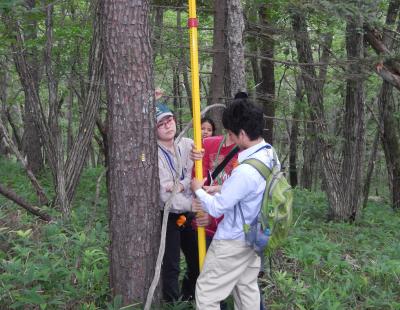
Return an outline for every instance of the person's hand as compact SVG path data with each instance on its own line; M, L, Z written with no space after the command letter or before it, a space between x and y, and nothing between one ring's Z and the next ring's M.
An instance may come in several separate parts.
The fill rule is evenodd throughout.
M191 182L191 189L194 193L197 189L199 189L203 187L205 182L206 182L207 178L205 178L202 180L198 180L195 178L193 178Z
M203 187L206 192L211 195L215 195L213 194L218 193L221 191L221 187L223 186L217 185L213 186L205 186Z
M174 186L174 182L168 182L165 186L166 193L167 192L172 192ZM178 187L176 192L179 193L183 191L184 189L183 185L180 183L178 183Z
M192 149L189 156L192 161L198 160L202 160L202 159L204 155L205 149L197 150L194 144L192 145Z
M192 211L196 213L204 213L204 210L202 206L201 202L198 198L194 198L192 201Z
M210 220L210 216L208 215L209 214L204 212L200 212L196 214L196 222L198 226L202 226L204 227L209 225L211 221Z

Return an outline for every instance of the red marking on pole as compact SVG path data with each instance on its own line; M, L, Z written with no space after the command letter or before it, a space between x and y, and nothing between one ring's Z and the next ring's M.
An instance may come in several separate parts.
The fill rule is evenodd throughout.
M197 28L199 23L197 18L189 18L188 21L188 28Z

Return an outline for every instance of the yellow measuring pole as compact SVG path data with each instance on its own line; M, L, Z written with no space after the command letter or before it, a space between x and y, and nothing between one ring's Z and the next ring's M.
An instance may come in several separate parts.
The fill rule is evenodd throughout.
M202 146L201 127L200 100L199 77L198 48L198 31L197 33L198 22L196 14L196 0L189 0L189 15L188 24L190 40L191 75L192 83L192 103L193 119L194 139L194 143L197 150L201 150ZM206 252L206 248L205 231L204 227L198 227L197 233L198 237L199 263L201 271L203 264ZM202 160L195 160L195 175L196 179L201 180L203 179L202 166Z

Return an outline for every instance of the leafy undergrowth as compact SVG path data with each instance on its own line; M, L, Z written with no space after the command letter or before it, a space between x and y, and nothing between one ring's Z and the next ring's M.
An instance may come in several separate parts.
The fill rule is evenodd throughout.
M266 260L266 272L261 284L268 309L400 309L400 214L395 214L389 206L372 203L365 209L362 218L355 224L324 222L327 207L324 195L305 191L297 191L294 206L296 223L284 248L277 252L271 260ZM58 220L46 225L0 196L0 309L119 309L119 298L111 302L108 284L108 229L106 191L103 179L98 205L94 206L96 181L102 169L87 169L82 177L71 217L68 221ZM0 181L13 187L20 195L31 201L35 199L32 190L18 165L9 161L0 161ZM190 309L189 304L180 303L163 307L167 309ZM44 176L40 179L50 193L48 177ZM57 216L57 211L47 208L47 212Z
M296 223L284 248L273 256L271 261L267 260L266 264L268 268L262 283L265 299L269 309L400 309L400 214L394 212L389 206L370 203L364 211L361 219L354 224L325 222L326 206L326 201L323 194L304 191L297 191L294 205Z
M96 180L102 169L90 169L85 172L82 179L70 218L66 221L60 220L60 214L49 207L44 209L58 220L46 224L22 210L0 196L0 309L95 309L97 305L105 309L109 298L108 277L108 256L107 251L108 239L105 190L104 181L101 189L101 193L98 205L93 205L96 188ZM0 161L0 179L15 190L18 194L32 202L34 198L29 183L15 163ZM50 184L42 182L50 193Z

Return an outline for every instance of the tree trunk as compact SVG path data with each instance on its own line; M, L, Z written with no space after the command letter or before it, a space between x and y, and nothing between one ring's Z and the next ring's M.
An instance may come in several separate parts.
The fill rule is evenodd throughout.
M318 151L318 145L316 131L314 122L305 122L304 127L305 127L303 147L302 146L303 152L303 164L301 174L300 185L301 183L301 188L307 189L311 191L312 189L313 182L317 161L316 163L316 158ZM309 115L308 113L304 112L303 115L305 119L308 119Z
M33 102L31 97L25 96L24 114L23 118L24 122L23 149L23 153L26 155L29 169L35 174L37 174L44 168L44 161L41 148L42 144L39 131L36 125L31 111ZM39 51L34 47L29 47L30 52L27 55L27 65L31 68L32 78L36 91L39 92ZM37 23L35 19L30 19L28 23L25 26L25 32L24 34L25 40L34 40L37 36ZM26 0L25 2L29 10L35 9L35 0Z
M69 93L67 103L67 114L66 118L67 122L67 150L68 154L71 151L73 142L73 128L72 130L73 124L73 110L74 92L72 84L72 77L69 83L69 90L68 88Z
M379 146L378 144L380 140L381 132L380 134L381 128L380 122L376 125L378 126L377 130L371 150L371 154L368 163L367 170L364 181L363 190L363 209L367 206L370 187L373 171L374 171L377 152Z
M181 26L180 22L178 25L179 41L179 46L181 47L179 52L180 62L179 60L180 72L182 73L183 81L183 86L186 92L187 98L187 106L188 106L190 110L190 114L192 114L192 96L191 85L189 77L188 70L189 67L187 61L187 56L185 52L183 37L184 39L184 33L181 27ZM181 19L181 15L179 11L178 14L177 18Z
M365 23L364 27L366 40L376 52L379 55L386 57L386 59L379 62L376 67L378 73L384 80L379 96L378 105L380 112L383 129L381 140L385 156L388 173L389 183L391 190L393 208L400 209L400 141L400 131L396 123L395 114L395 109L392 86L400 89L399 63L396 54L399 48L399 44L393 35L393 28L396 24L400 8L400 1L396 0L392 0L389 4L385 23L385 27L382 32ZM400 25L397 21L397 27L396 32L400 31Z
M153 60L154 62L157 55L158 54L163 57L162 34L163 26L164 8L160 7L156 7L154 10L154 18L153 29L152 38L153 56ZM178 11L179 15L180 11Z
M236 93L240 91L246 91L245 67L244 54L244 43L243 39L244 29L244 20L242 6L240 0L224 0L226 3L227 12L226 33L226 48L227 54L226 61L227 59L225 78L225 95L232 99Z
M73 144L71 151L68 155L65 165L67 185L66 186L66 193L69 202L72 202L85 161L88 155L89 147L92 141L100 104L100 95L103 79L103 68L104 56L102 47L103 43L102 38L102 2L98 1L95 8L93 24L94 31L89 56L89 61L88 76L89 84L86 91L87 95L83 109L82 117L79 124L78 133Z
M304 95L303 89L302 82L300 78L296 77L296 98L295 105L292 116L293 119L290 133L289 168L289 173L290 183L292 187L296 187L298 185L297 166L297 149L299 129L299 124L298 119L301 113L301 105Z
M262 102L264 114L269 117L266 121L264 134L264 138L267 143L273 144L273 132L275 112L275 87L274 64L270 59L263 58L260 63L261 67L262 81L258 88L258 99ZM261 53L262 56L273 59L274 55L274 43L273 33L271 25L271 2L268 0L268 4L262 5L259 10L259 16L261 25L264 29L263 33Z
M365 142L364 109L364 91L363 82L364 76L362 72L361 63L364 53L362 25L362 16L356 14L348 18L346 30L346 42L347 58L349 63L348 68L348 77L346 83L346 93L344 123L345 125L343 130L344 134L343 157L341 176L343 190L342 203L337 206L332 206L332 210L334 214L335 218L348 219L356 219L362 207L362 198L363 166Z
M311 119L314 122L317 134L318 150L319 154L322 158L323 175L327 186L326 191L328 198L330 208L334 210L339 207L341 203L342 191L339 169L333 157L333 142L329 141L325 115L324 111L322 90L323 84L319 80L315 70L310 40L308 32L307 25L304 13L298 8L294 8L292 14L293 30L295 38L298 55L298 61L303 64L300 65L303 81L310 109Z
M109 146L108 197L110 213L110 282L113 295L121 295L125 305L144 301L153 275L159 242L160 228L158 165L155 131L154 104L154 93L152 67L152 57L148 19L149 9L149 0L105 0L104 28L106 69L107 69L106 80L108 99L108 140Z
M2 62L0 60L0 121L4 124L8 123L7 122L7 100L8 76L7 69L6 65ZM9 150L7 146L3 141L3 137L1 133L0 134L0 156L8 156L9 154Z
M226 14L227 16L226 0L222 0L218 1L214 1L213 44L213 61L212 70L209 88L209 92L208 105L220 103L224 103L225 94L224 89L225 84L224 77L227 59L227 54L225 50L225 46L226 38L225 34L226 26ZM216 133L220 134L223 128L222 123L222 115L223 109L215 109L206 115L214 120L216 127Z
M395 116L394 118L395 112L392 92L393 92L392 86L388 82L384 82L382 87L380 96L378 102L381 118L382 116L383 133L381 140L385 156L387 169L388 169L389 184L391 192L391 200L393 208L399 210L400 208L400 141L400 137L397 132L398 132Z

